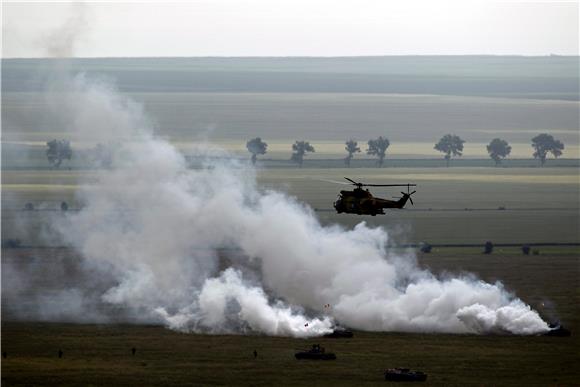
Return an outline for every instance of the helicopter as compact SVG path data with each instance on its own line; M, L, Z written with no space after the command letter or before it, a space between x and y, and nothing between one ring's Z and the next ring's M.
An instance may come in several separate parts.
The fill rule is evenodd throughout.
M368 215L375 216L378 214L385 214L383 210L386 208L391 208L400 209L404 207L409 200L414 205L411 196L417 191L409 192L411 186L416 186L416 184L370 184L360 183L346 177L344 178L350 183L340 182L334 182L336 183L354 185L355 187L353 191L349 191L341 190L336 201L334 203L334 207L338 213L348 213L362 215ZM382 187L407 186L407 193L401 192L403 196L397 200L391 200L374 197L367 189L361 188L370 186L375 187Z

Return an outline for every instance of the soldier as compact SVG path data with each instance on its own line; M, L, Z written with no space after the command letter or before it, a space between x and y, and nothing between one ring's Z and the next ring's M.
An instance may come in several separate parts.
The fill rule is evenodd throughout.
M253 352L254 358L257 358L258 355L257 350L254 350Z
M62 358L63 354L63 352L60 348L58 352L58 357L61 358Z
M134 346L131 350L133 356L135 356L136 352L136 348Z

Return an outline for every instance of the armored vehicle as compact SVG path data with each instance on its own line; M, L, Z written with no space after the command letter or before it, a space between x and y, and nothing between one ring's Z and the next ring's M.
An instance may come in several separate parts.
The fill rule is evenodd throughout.
M323 337L326 338L352 338L353 336L353 332L344 328L337 327L330 333L324 335Z
M548 332L544 333L544 336L566 337L572 336L571 335L571 331L562 326L560 323L551 323L553 324L549 324L550 329Z
M298 360L306 359L313 360L335 360L337 356L333 353L329 353L325 352L325 349L318 344L314 344L311 349L304 351L297 352L294 357Z
M426 381L427 377L425 373L418 371L413 371L409 369L405 368L394 368L385 370L385 380L392 381Z

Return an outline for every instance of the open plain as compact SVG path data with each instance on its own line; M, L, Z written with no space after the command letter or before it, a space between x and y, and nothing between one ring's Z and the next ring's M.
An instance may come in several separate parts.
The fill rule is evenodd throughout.
M555 168L490 168L480 167L432 168L410 167L375 168L258 168L257 181L260 189L277 189L312 207L324 225L336 223L351 228L362 220L373 226L385 227L398 244L426 242L430 243L481 244L486 242L519 244L534 243L580 243L579 211L580 179L579 169L575 167ZM58 241L47 241L44 234L39 234L37 229L48 226L53 216L62 216L59 210L61 201L69 202L71 210L82 208L83 204L76 194L79 184L90 190L99 174L97 170L46 170L9 170L2 173L3 238L21 238L24 245L41 246L47 244L58 245ZM349 186L332 183L344 181L344 176L372 184L417 183L417 193L413 196L415 205L402 210L388 211L386 215L377 217L336 214L332 206L337 194ZM371 190L376 196L389 198L400 195L397 188L379 188ZM37 211L24 211L24 204L33 203Z
M203 170L195 149L223 148L211 162L227 161L236 173L256 179L258 192L281 191L300 207L308 207L321 224L351 230L360 222L388 231L388 249L413 253L421 269L432 271L438 278L467 277L493 284L500 281L507 290L538 311L546 321L559 322L572 331L572 337L481 335L356 331L353 339L268 337L255 331L244 335L206 335L174 331L128 312L123 306L107 304L100 297L116 283L91 270L91 262L65 243L53 225L86 208L85 193L98 188L100 176L108 172L93 165L90 152L97 143L132 141L114 131L111 137L90 129L95 121L104 130L117 127L114 119L75 105L75 93L48 93L43 75L51 71L54 60L2 60L2 353L2 385L264 385L385 385L383 370L392 367L408 367L428 373L427 385L578 386L580 310L580 149L577 57L463 57L307 58L204 58L80 59L70 61L67 71L74 80L85 80L97 90L105 83L105 99L86 100L98 109L118 104L111 112L126 111L125 95L137 106L156 139L167 140L185 155L190 173ZM413 205L377 217L336 214L332 206L345 177L371 184L417 184ZM532 157L531 138L546 131L566 143L562 158L550 158L542 169ZM449 131L467 140L463 157L452 159L450 169L432 145ZM46 142L56 138L70 140L75 154L59 168L50 167L46 155ZM318 342L338 355L335 362L298 362L293 352ZM512 155L496 168L488 157L485 145L494 137L506 138L513 147ZM391 141L383 169L364 151L369 139L386 135ZM310 140L317 152L306 155L303 169L290 162L291 146L295 140ZM269 145L267 154L259 156L255 172L250 165L245 141L260 135ZM357 139L363 152L355 154L351 168L344 168L344 140ZM399 188L371 188L373 195L389 198L399 195ZM82 286L97 296L87 301L75 296ZM421 242L434 245L430 255L418 252ZM68 305L54 305L62 294L72 296ZM494 243L493 254L481 254L486 241ZM531 255L522 255L523 244L531 244ZM93 310L82 302L96 302Z
M580 378L580 372L576 366L579 360L580 296L578 270L578 251L566 249L544 251L538 256L523 256L515 249L483 256L479 249L467 249L441 249L418 257L420 265L444 276L453 273L474 273L484 280L492 282L500 279L505 286L548 318L561 321L573 333L570 337L488 335L456 335L424 333L390 333L356 332L353 339L296 339L258 335L205 335L175 332L160 326L121 324L82 324L16 321L10 318L10 299L3 297L2 351L7 352L7 358L2 359L2 385L20 385L230 385L258 386L287 385L385 385L383 370L399 366L420 369L428 374L427 385L574 386ZM308 347L314 343L319 343L337 354L337 360L330 362L296 361L294 357L295 350ZM45 253L41 265L50 265L51 256L61 254L50 249L4 249L2 266ZM57 356L59 349L65 353L61 359ZM132 347L137 349L135 356L131 354ZM259 354L254 360L253 350Z

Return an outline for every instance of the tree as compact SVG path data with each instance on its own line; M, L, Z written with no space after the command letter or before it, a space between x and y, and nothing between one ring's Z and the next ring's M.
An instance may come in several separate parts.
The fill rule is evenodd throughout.
M507 141L497 138L496 138L491 141L489 145L487 145L487 150L491 158L495 163L497 167L501 163L502 159L506 157L510 154L512 149L509 145Z
M433 148L445 154L444 159L445 157L447 167L449 167L449 163L452 156L462 156L463 144L466 142L456 135L448 134L441 138L437 144Z
M48 149L47 149L46 153L49 163L53 166L58 168L61 164L63 160L70 160L72 157L72 150L69 141L65 140L58 140L54 139L54 140L47 142Z
M257 159L257 155L263 155L267 153L267 143L263 142L260 137L259 137L252 139L247 142L246 146L248 150L252 155L251 160L253 165L254 164L255 165Z
M376 155L379 159L377 163L378 167L382 167L386 153L387 148L391 145L388 139L381 136L376 139L372 139L368 141L368 145L367 154L370 155Z
M559 141L554 139L554 137L548 134L542 133L532 139L532 146L534 149L533 157L539 159L542 167L546 161L547 154L551 152L555 159L561 155L564 148L564 144Z
M301 169L303 162L303 158L307 151L308 152L315 152L315 150L313 146L308 143L310 142L300 141L296 141L292 146L293 153L291 157L291 161L296 162L300 167Z
M345 142L346 147L345 148L345 149L348 153L348 155L345 159L345 164L349 167L354 154L355 153L361 152L361 149L356 145L358 145L356 140L351 139Z

